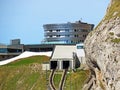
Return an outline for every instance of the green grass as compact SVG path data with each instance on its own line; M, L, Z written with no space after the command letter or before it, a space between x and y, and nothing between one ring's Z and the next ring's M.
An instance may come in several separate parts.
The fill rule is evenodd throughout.
M100 88L101 86L102 90L106 90L104 85L103 85L101 81L100 82Z
M0 67L0 90L47 90L46 83L47 83L46 80L46 72L41 70L41 63L46 62L50 61L49 60L49 57L43 56L36 56L27 58L19 60L18 60L7 65L1 66Z
M120 17L120 1L118 0L114 0L114 2L109 9L109 10L105 16L105 20L110 20L112 18ZM115 13L116 13L116 14L115 15Z
M21 67L16 69L15 68L11 70L8 70L10 71L6 73L8 74L4 74L4 77L2 77L0 74L0 78L2 78L4 79L0 80L0 90L31 90L29 89L36 90L46 90L46 80L45 73L35 72L31 72L31 70L27 68L22 68L21 70ZM1 70L5 70L7 69L3 69ZM2 71L0 70L0 72L4 72ZM41 89L38 89L39 88Z
M24 59L18 60L7 65L1 66L0 67L0 90L47 90L47 86L49 81L46 79L49 78L50 72L51 71L42 71L41 68L41 63L45 62L49 62L49 57L43 56L35 56L33 57L26 58ZM71 72L67 74L66 83L65 81L65 86L64 90L70 90L70 86L71 88L71 90L81 90L82 87L89 74L88 73L90 72L86 71L77 70L75 73ZM55 74L54 82L57 88L61 79L62 74L61 72L57 72L60 74Z
M83 70L77 70L75 73L71 72L68 74L66 80L64 90L82 90L82 88L85 82L88 77L89 73L89 71L85 70L87 71Z
M108 33L112 36L114 35L114 32L112 32Z
M114 17L120 17L120 1L118 0L114 0L114 4L112 4L106 16L105 15L105 20L108 20ZM119 12L117 13L116 14L115 16L114 13L116 12Z
M82 88L84 84L84 83L88 77L89 73L89 71L85 70L87 71L83 70L78 70L75 72L69 71L69 73L67 73L67 75L65 83L64 90L82 90ZM62 73L58 71L58 75L57 72L54 77L54 83L57 89L59 88L59 84L62 76Z
M62 77L62 74L55 74L54 79L54 83L57 89L59 88L59 84Z
M21 61L21 59L13 62L9 64L6 65L8 66L16 66L27 65L35 63L42 64L40 63L48 62L49 57L43 56L33 56L29 58L23 58Z
M92 33L89 35L92 36L95 30L96 31L98 27L100 26L104 21L106 21L106 20L109 21L110 19L113 19L113 18L115 19L115 18L120 17L120 0L114 0L114 3L112 3L111 7L109 9L104 17L104 19L95 27L95 29L92 31ZM116 13L116 14L115 13ZM114 15L115 14L115 15Z
M111 42L118 43L116 44L120 43L120 38L114 38L116 39L112 39Z

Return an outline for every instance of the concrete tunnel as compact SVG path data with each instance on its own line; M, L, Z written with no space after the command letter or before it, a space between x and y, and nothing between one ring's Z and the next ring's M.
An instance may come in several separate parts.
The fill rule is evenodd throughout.
M50 61L50 69L56 69L58 65L57 62L58 61Z
M62 61L63 65L62 63L63 69L68 69L70 66L70 61Z
M70 66L70 61L63 61L59 60L61 61L50 61L50 69L57 69L55 68L62 69L68 69ZM60 65L60 63L61 63L61 64Z
M75 61L73 57L73 52L76 52L76 45L56 45L53 52L50 62L50 69L56 69L56 68L60 70L70 68L68 69L73 69L74 67L74 62L75 64L74 60Z

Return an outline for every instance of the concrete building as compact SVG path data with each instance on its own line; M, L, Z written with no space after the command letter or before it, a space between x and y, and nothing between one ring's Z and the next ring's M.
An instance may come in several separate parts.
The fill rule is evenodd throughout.
M15 39L11 40L10 44L11 42L11 45L20 45L21 43L20 44L20 39Z
M24 51L23 46L24 48L24 45L17 42L21 42L19 41L21 40L17 39L10 42L12 43L10 45L6 45L0 44L0 60L3 60L11 58L17 56L23 52Z
M74 69L80 66L80 64L79 60L77 60L79 61L75 60L74 55L75 52L76 54L76 46L74 45L56 45L54 50L53 53L53 54L50 60L50 69L59 69L60 70L69 68L67 69Z
M53 51L54 47L54 45L50 44L31 44L27 45L24 45L24 51L29 51L36 52L40 52Z
M79 43L81 44L73 45L69 44L68 46L68 44L64 45L66 44L55 45L53 52L53 53L50 60L50 64L47 63L43 64L42 65L42 70L46 70L55 69L62 70L68 68L68 69L72 69L79 68L81 64L84 65L86 64L85 60L84 45L83 43Z
M78 43L80 44L76 44L76 50L77 48L76 52L81 64L86 64L85 59L84 44L82 43Z
M20 44L19 40L20 41L19 39L14 39L16 40L11 40L11 44L10 45L6 45L0 44L0 61L3 60L7 59L12 58L21 54L22 52L27 51L36 52L40 52L53 51L54 47L54 45L42 44L30 44L28 45Z
M79 21L78 21L74 23L67 22L69 23L57 24L47 24L43 25L44 29L44 38L45 36L43 43L48 44L74 44L83 43L86 37L91 30L93 30L94 25L93 24L89 24Z

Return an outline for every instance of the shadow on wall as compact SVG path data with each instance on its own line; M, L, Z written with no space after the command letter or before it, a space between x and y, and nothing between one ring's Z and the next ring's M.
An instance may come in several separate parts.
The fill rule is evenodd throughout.
M76 53L74 51L73 54L73 60L75 63L75 68L79 68L80 67L80 63L79 58L78 58Z

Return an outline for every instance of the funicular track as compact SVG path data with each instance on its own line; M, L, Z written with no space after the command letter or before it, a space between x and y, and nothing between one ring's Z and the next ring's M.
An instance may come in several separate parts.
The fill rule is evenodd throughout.
M68 69L65 69L63 74L62 77L61 81L60 82L59 90L63 90L64 85L66 77L66 76Z
M51 79L49 81L51 90L57 90L55 87L53 79L54 79L55 71L57 69L53 69L51 73L49 78ZM68 69L65 69L63 72L62 76L59 87L59 90L63 90L64 84L66 77L66 76Z
M53 79L54 79L55 70L57 69L53 69L51 73L49 78L50 80L49 81L51 90L57 90L55 87Z

